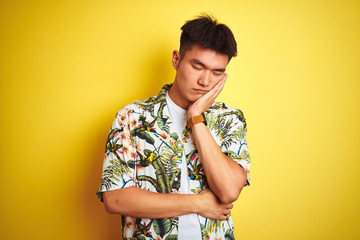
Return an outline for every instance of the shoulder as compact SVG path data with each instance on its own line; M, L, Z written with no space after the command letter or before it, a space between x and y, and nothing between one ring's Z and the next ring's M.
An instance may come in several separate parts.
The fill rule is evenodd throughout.
M224 115L228 116L228 115L232 116L236 116L238 118L244 118L243 116L243 112L239 109L234 108L230 106L223 102L215 102L207 111L208 113L212 113L218 115Z
M215 102L206 112L206 114L208 114L210 118L221 119L228 119L228 120L232 119L232 121L241 122L245 127L246 125L246 121L243 113L240 109L234 108L230 106L223 102Z
M137 100L124 106L118 111L116 116L120 116L125 114L129 117L132 113L137 112L143 113L152 110L156 102L156 98L155 97L151 97L143 100Z

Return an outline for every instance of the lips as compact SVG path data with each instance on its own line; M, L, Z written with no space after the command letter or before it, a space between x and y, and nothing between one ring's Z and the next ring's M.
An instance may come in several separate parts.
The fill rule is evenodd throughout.
M195 92L201 94L206 94L208 91L207 90L199 89L194 89Z

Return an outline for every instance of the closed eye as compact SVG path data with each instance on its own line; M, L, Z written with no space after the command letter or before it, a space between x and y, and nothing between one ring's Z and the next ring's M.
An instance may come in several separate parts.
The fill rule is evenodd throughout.
M197 70L201 70L201 67L195 66L196 65L192 65L193 68Z

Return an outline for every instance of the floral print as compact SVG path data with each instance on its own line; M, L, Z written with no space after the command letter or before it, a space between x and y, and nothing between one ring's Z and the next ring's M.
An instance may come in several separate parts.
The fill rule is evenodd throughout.
M134 102L124 107L117 113L106 142L106 151L101 182L97 195L101 201L103 192L132 186L159 193L170 193L175 194L179 193L181 170L181 163L184 153L187 161L190 190L196 194L208 187L206 179L196 147L189 128L185 128L181 136L178 135L173 127L166 105L166 92L170 89L171 83L164 86L157 96L141 101ZM243 114L240 110L232 108L223 103L214 103L205 113L208 128L222 151L249 172L250 161L246 138L246 123ZM123 239L163 239L168 240L177 239L178 217L158 219L145 219L122 216ZM222 239L227 240L234 239L233 224L231 217L224 221L208 219L198 215L202 231L202 240L209 240ZM246 185L249 185L249 175Z

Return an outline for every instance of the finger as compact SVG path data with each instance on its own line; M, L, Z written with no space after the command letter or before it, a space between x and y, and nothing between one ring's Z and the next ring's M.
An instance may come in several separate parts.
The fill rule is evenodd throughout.
M218 95L219 95L223 88L225 83L226 76L218 82L209 92L204 95L205 97L206 95L215 100Z
M219 218L219 220L227 220L228 218L228 216L226 215L221 215Z
M214 87L215 90L213 94L211 95L216 98L220 93L222 90L224 86L225 82L226 81L221 80L216 86L216 90Z
M226 80L228 75L226 73L224 77L224 78L219 81L217 85L219 85L220 91L222 90L226 82Z
M218 82L217 85L219 85L219 87L224 86L225 82L226 82L227 76L226 76Z
M213 96L217 93L217 92L221 86L223 80L220 80L208 93L212 94L210 95Z
M219 94L218 92L219 95L220 93L223 89L226 81L224 80L223 79L220 83L220 85L218 90Z
M228 209L227 209L225 210L224 211L224 215L230 215L231 213L232 212Z
M233 204L231 203L229 204L227 204L226 208L228 209L232 209L233 208Z
M221 80L207 93L211 94L211 97L215 98L219 95L222 90L224 86L224 81L223 79Z
M226 74L225 72L223 79L222 80L226 81L226 80L228 76L227 72Z

